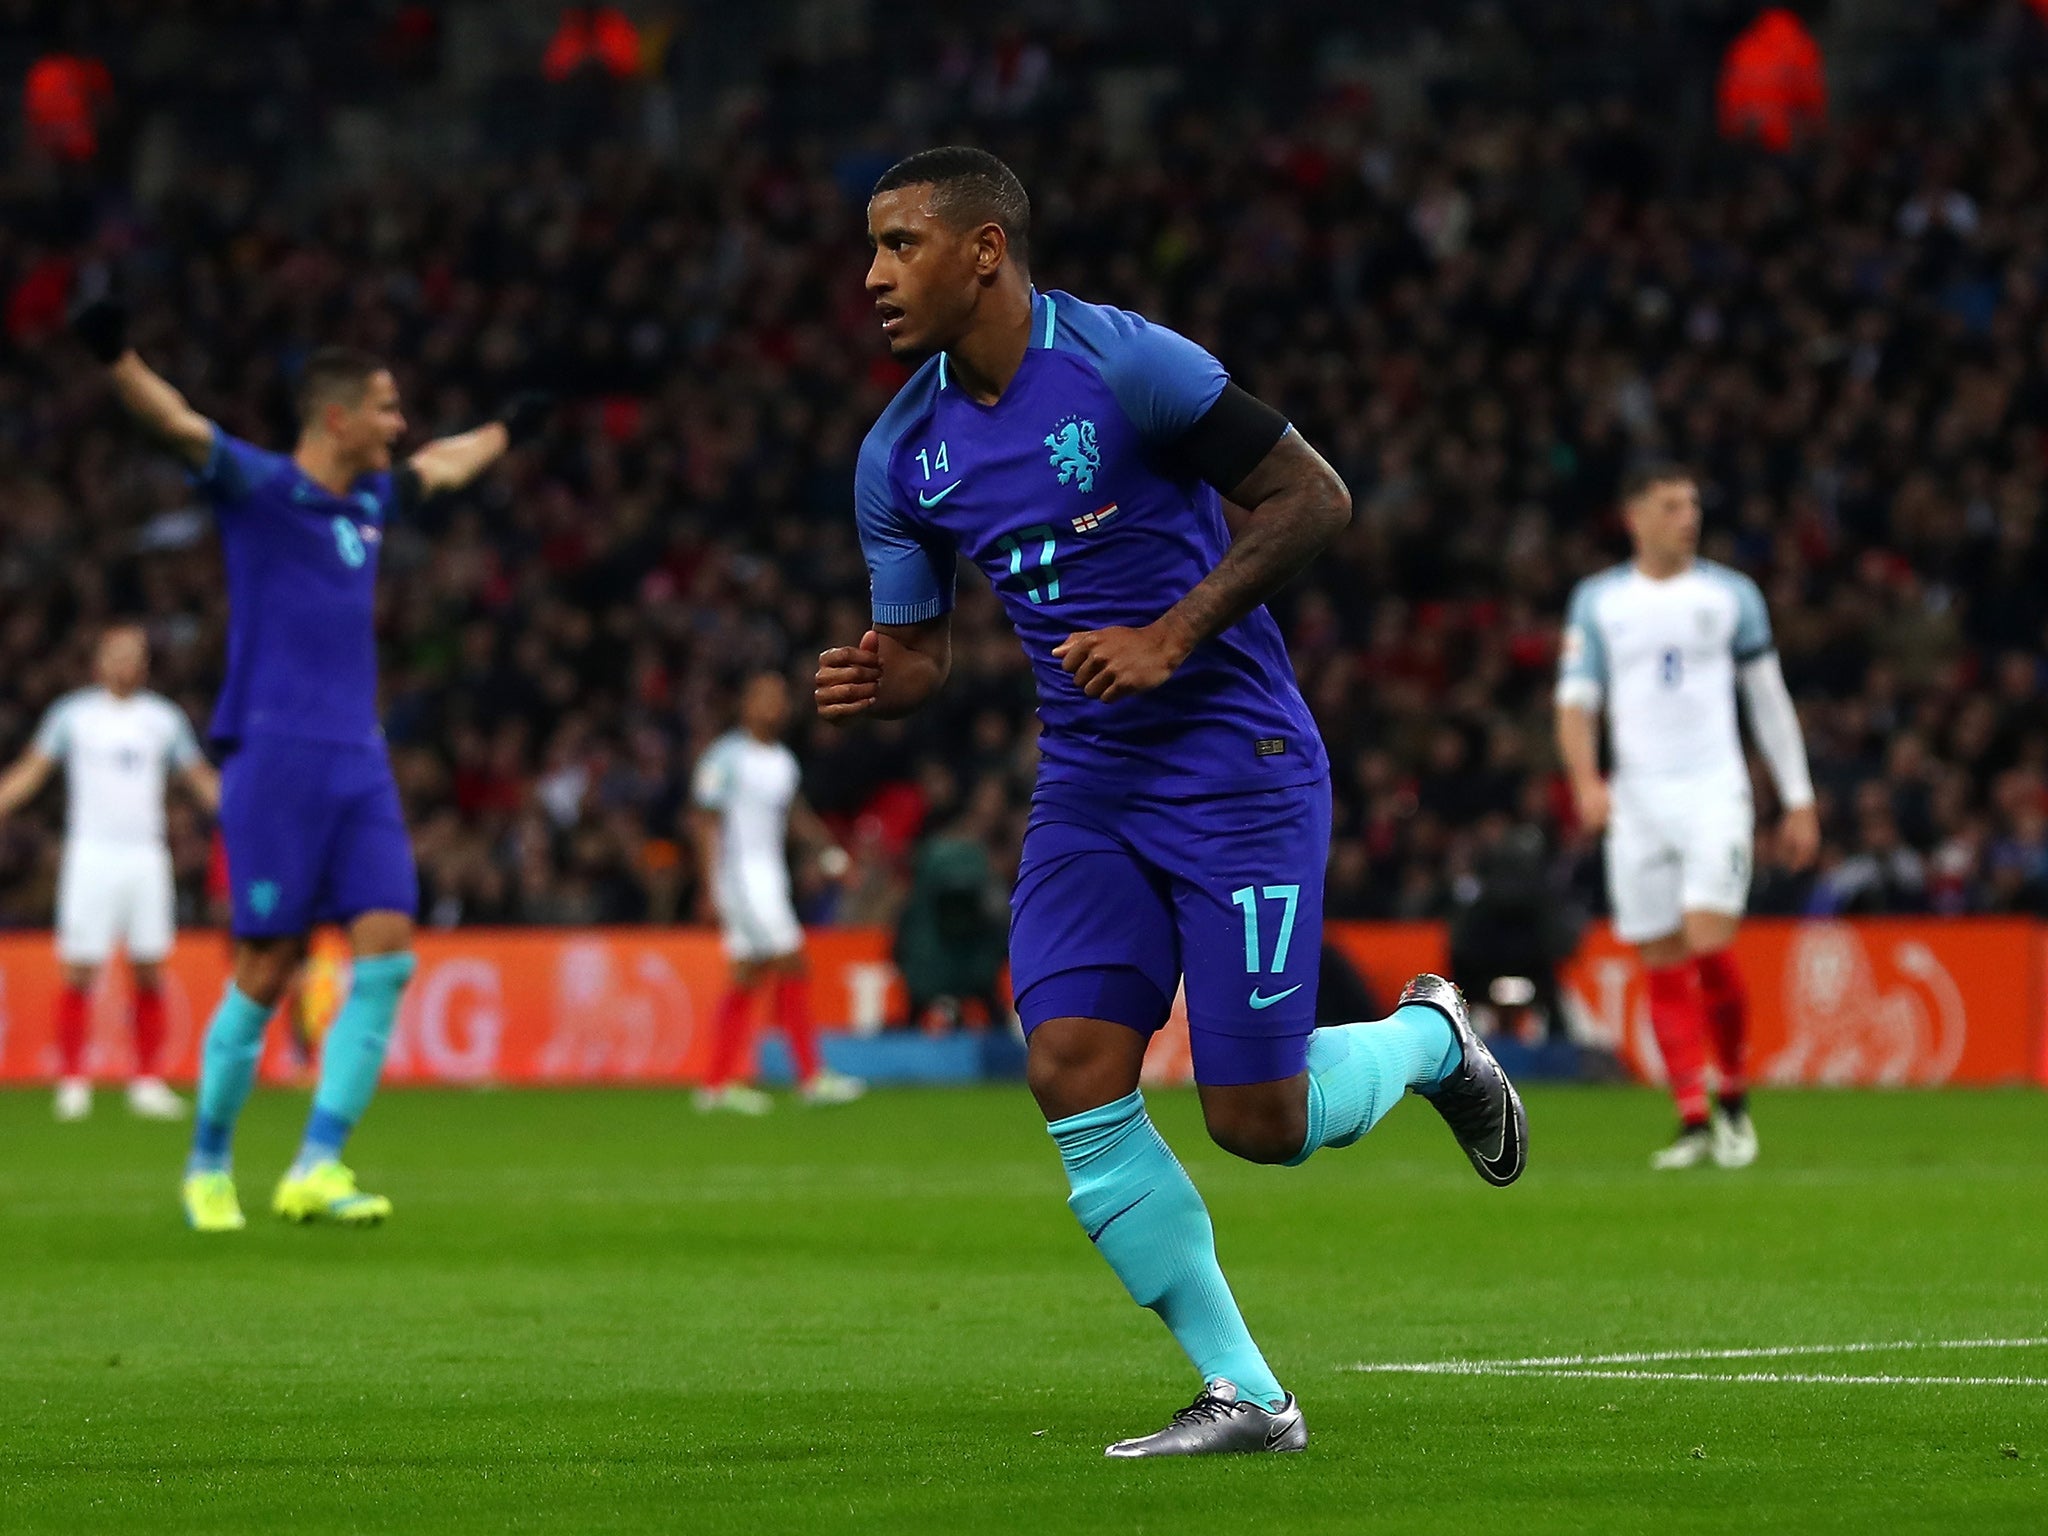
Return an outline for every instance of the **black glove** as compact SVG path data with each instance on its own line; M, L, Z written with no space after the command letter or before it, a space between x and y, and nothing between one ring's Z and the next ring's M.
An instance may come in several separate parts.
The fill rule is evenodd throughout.
M516 393L507 400L499 415L499 419L506 429L510 443L516 446L531 439L543 429L556 404L556 398L551 392L529 390Z
M69 323L73 332L90 353L102 364L113 365L128 349L128 310L125 303L115 298L101 297L83 305L73 312Z

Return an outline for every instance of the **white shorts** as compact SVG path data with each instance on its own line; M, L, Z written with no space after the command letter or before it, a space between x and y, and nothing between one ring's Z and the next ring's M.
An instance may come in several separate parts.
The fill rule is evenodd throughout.
M764 961L798 953L803 947L803 933L791 903L787 870L764 863L721 872L715 895L721 922L722 939L728 958L735 962Z
M171 950L175 929L175 892L170 854L163 845L72 841L65 846L57 893L57 947L60 960L65 964L98 965L108 960L119 945L131 961L160 962Z
M1644 786L1613 782L1610 826L1606 838L1607 879L1616 935L1626 943L1641 944L1680 932L1684 913L1698 911L1740 916L1746 908L1753 861L1754 811L1748 783L1716 779Z

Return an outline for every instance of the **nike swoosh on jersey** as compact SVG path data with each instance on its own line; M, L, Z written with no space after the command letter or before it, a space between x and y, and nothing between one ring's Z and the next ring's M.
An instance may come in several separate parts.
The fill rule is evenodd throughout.
M928 495L923 492L919 492L918 497L921 508L929 508L938 504L962 485L964 481L957 481L935 494Z
M1274 995L1266 996L1256 989L1252 991L1249 1001L1253 1010L1260 1011L1279 1003L1302 989L1302 984L1298 984Z

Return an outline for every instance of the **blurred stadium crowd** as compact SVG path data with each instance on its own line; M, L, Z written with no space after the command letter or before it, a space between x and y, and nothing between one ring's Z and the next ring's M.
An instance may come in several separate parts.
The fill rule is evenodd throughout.
M1670 31L1671 16L1725 40L1728 6L1616 7L1608 52L1636 37L1679 76L1538 99L1526 83L1551 38L1516 8L1476 8L1454 39L1472 68L1403 107L1260 20L1185 26L1173 69L1136 69L1125 32L936 25L886 53L861 29L762 65L747 90L678 147L644 148L660 93L643 80L531 71L490 153L314 182L288 170L269 86L297 49L306 112L333 111L352 82L449 69L435 6L374 6L381 30L350 29L342 6L271 6L270 72L205 71L154 110L209 125L148 204L124 196L148 139L115 131L93 165L20 146L0 184L0 751L17 751L52 698L81 681L92 628L119 613L146 617L160 686L204 721L225 640L217 553L181 474L125 427L60 325L73 286L115 279L135 298L143 353L231 432L281 444L294 363L320 341L366 346L392 359L420 435L471 425L516 387L552 388L566 403L550 432L471 493L392 533L383 557L387 725L416 836L431 923L673 921L700 909L684 809L689 770L750 670L785 669L805 692L815 651L859 638L867 609L849 496L858 441L898 383L861 290L865 188L898 150L968 136L1010 157L1034 195L1039 281L1138 309L1199 339L1321 447L1352 486L1358 514L1337 547L1276 606L1336 764L1338 818L1327 904L1333 917L1442 917L1469 898L1486 850L1516 825L1540 829L1561 894L1598 905L1597 854L1574 828L1548 741L1558 619L1571 582L1621 556L1613 488L1630 459L1655 450L1700 467L1712 554L1763 583L1821 787L1827 846L1817 875L1785 878L1761 849L1758 907L1783 911L2048 911L2048 113L2040 21L2025 5L1941 7L1962 49L1904 112L1841 104L1782 155L1721 141ZM901 903L918 838L949 830L1011 867L1034 759L1028 672L990 593L964 575L953 683L930 718L847 733L799 722L808 794L856 855L843 886L805 878L813 918L886 921ZM56 807L0 829L0 921L47 921ZM187 917L206 911L209 839L188 810L174 836ZM689 35L647 33L655 79ZM136 73L107 45L115 94Z

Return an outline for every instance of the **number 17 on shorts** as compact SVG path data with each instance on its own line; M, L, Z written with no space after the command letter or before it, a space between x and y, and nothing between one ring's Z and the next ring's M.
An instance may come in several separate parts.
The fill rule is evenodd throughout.
M1239 797L1190 841L1199 874L1179 896L1182 955L1191 1034L1196 1037L1198 1077L1211 1084L1268 1081L1293 1076L1304 1068L1308 1035L1314 1028L1321 952L1323 881L1330 827L1329 790L1326 781Z

